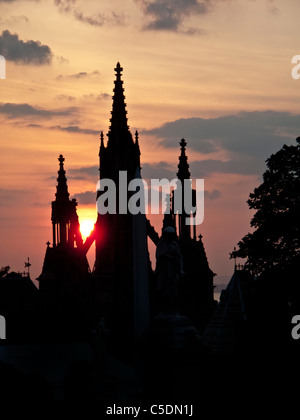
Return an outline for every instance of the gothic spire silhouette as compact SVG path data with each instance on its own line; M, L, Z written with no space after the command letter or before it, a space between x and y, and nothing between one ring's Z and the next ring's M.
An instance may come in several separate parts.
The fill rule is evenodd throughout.
M191 226L187 223L187 219L191 215L186 212L184 205L185 188L188 188L188 186L184 184L184 180L190 179L190 173L189 169L188 158L186 154L186 147L187 143L186 143L185 139L181 139L180 143L181 151L179 158L178 170L177 175L178 179L182 182L182 213L178 215L178 232L180 240L189 240L191 237Z
M135 315L135 281L142 263L136 258L137 252L142 252L142 247L137 247L136 234L143 245L147 244L146 237L142 237L141 229L137 228L137 218L125 209L121 209L119 205L119 196L126 191L131 180L135 179L140 168L140 154L138 134L133 137L129 129L123 84L121 77L123 69L118 62L115 69L116 75L114 83L112 108L107 143L104 145L103 134L100 135L100 150L99 157L100 185L103 178L113 180L116 190L116 213L98 214L95 230L96 256L93 274L96 287L96 299L102 302L102 316L106 317L108 327L112 332L110 343L114 342L116 348L123 346L125 342L129 348L134 341L135 326L131 323ZM105 191L97 190L97 201Z
M57 179L58 183L56 187L57 191L55 195L56 197L56 201L64 202L68 202L69 200L69 196L67 183L67 179L65 175L66 173L64 169L64 163L63 163L65 159L61 153L58 159L59 161L59 166L58 177Z
M116 75L116 79L114 82L114 91L112 107L109 130L107 135L108 140L105 146L103 136L101 132L100 141L100 149L99 153L100 159L100 179L107 178L112 179L116 182L118 182L119 171L127 170L128 180L134 179L135 175L136 169L140 167L140 152L137 132L135 136L135 143L127 123L127 114L124 91L123 82L121 79L121 74L123 69L118 61L115 69Z
M135 143L138 147L139 143L139 135L137 129L135 132Z
M186 146L187 144L185 140L186 139L181 139L180 143L181 149L181 154L179 157L179 162L178 167L179 171L177 173L178 179L182 181L185 179L189 179L190 178L189 165L187 162L186 150Z
M103 148L104 148L104 138L103 131L101 131L100 136L100 147Z
M56 187L57 191L55 195L56 197L54 201L52 201L52 214L51 218L53 227L53 246L60 245L62 246L67 245L74 247L75 239L78 247L82 245L82 240L79 228L78 217L76 211L77 202L75 198L70 201L67 183L66 172L64 169L64 164L65 158L60 154L58 159L59 161L59 168L57 182L58 182Z
M123 84L121 77L123 69L118 61L115 69L116 75L116 79L114 82L115 86L114 89L113 102L111 114L109 132L108 134L109 140L115 139L117 142L120 141L120 136L124 135L127 132L129 132L129 127L127 123L127 113L125 99Z

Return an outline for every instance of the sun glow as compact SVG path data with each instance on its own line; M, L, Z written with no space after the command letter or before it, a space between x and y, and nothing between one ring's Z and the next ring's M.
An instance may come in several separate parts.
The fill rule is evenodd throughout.
M94 227L94 220L90 219L82 219L84 220L80 221L80 230L83 237L88 237L93 229Z

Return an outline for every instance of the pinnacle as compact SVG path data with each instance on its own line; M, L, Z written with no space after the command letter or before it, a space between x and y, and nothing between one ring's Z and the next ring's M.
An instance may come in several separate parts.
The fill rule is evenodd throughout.
M56 201L66 200L68 201L69 200L69 196L67 184L67 180L65 175L64 164L65 159L61 153L58 158L59 163L60 167L59 168L57 182L58 180L56 196Z

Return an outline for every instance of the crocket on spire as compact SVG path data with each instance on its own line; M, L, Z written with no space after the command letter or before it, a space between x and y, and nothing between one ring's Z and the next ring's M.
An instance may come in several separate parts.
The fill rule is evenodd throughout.
M121 74L123 69L118 61L115 69L116 75L116 80L114 81L115 87L114 86L113 104L112 108L110 121L111 123L109 129L109 138L117 136L118 137L121 133L128 132L129 128L127 121L127 115L123 84L123 82L121 79Z

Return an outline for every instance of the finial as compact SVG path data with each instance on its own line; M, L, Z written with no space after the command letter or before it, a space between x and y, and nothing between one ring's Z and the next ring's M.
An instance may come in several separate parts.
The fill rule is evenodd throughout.
M104 138L103 131L101 131L100 136L101 143L101 147L104 147Z
M25 268L27 268L28 269L27 274L28 277L30 277L30 273L29 268L32 264L30 262L29 256L27 259L27 262L25 262Z
M62 154L60 154L58 159L61 166L62 164L63 166L63 162L65 161L65 159Z
M48 249L50 245L50 242L48 241L46 243Z
M185 140L185 139L182 138L179 144L180 144L182 150L185 150L187 143Z
M139 134L138 136L138 132L136 129L135 136L135 143L138 144Z
M118 76L119 75L120 77L122 70L123 72L123 69L120 64L119 62L118 62L115 69L114 69Z

